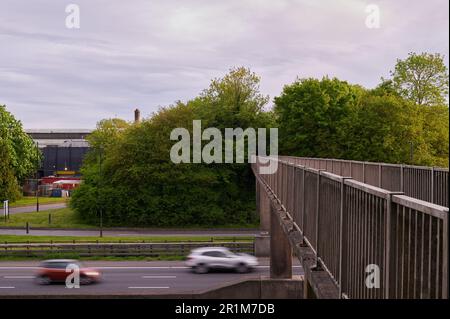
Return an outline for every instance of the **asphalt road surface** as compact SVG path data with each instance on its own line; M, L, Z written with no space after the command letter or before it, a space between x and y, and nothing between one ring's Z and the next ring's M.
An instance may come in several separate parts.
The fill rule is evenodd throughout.
M14 207L9 209L9 212L11 215L21 213L29 213L36 212L36 206L34 205L32 206ZM57 203L55 204L41 204L39 207L40 211L59 209L67 207L67 203Z
M8 295L20 296L33 295L108 295L112 294L117 295L143 295L185 293L198 292L235 282L247 278L256 278L269 275L268 259L262 259L260 265L253 272L246 274L239 274L232 272L214 272L200 275L192 273L189 268L185 267L183 262L166 262L162 261L148 262L112 262L102 261L83 262L85 266L93 267L101 271L104 279L99 283L69 289L63 284L39 285L34 282L34 274L37 269L38 262L0 262L0 297ZM293 271L295 275L302 275L303 271L299 265L295 263Z

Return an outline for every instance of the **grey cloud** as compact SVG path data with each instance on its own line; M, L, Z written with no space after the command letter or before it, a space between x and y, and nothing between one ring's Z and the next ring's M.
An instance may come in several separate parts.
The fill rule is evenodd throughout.
M5 44L0 52L0 104L5 104L28 128L62 127L70 128L77 127L92 128L100 118L119 116L132 120L132 109L140 106L144 115L149 115L160 106L194 97L209 84L210 79L221 76L231 67L241 65L249 67L262 77L261 90L273 98L280 93L284 85L294 81L296 77L321 77L325 75L333 76L369 87L376 86L381 76L386 76L395 63L396 58L405 57L409 51L428 51L444 53L448 58L448 0L419 1L355 0L287 0L279 1L243 0L219 1L197 0L188 1L136 0L131 2L99 0L73 0L81 8L81 28L77 30L65 29L64 22L66 15L64 2L47 0L3 0L0 5L0 41ZM370 30L365 27L365 6L370 3L379 4L381 11L381 29Z

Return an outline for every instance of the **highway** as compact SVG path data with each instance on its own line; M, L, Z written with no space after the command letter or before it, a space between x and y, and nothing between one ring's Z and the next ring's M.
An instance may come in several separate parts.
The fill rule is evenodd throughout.
M239 274L232 272L215 272L201 275L192 273L181 261L154 261L150 262L140 261L123 261L119 262L105 261L98 261L84 262L84 266L93 267L100 270L103 275L103 279L100 283L69 289L63 284L39 285L34 282L34 274L37 269L38 262L0 262L0 297L10 295L19 296L44 295L143 295L188 293L197 292L235 282L241 279L252 278L269 275L268 258L260 259L260 265L253 272L246 274ZM294 275L303 275L302 267L295 263L294 268Z

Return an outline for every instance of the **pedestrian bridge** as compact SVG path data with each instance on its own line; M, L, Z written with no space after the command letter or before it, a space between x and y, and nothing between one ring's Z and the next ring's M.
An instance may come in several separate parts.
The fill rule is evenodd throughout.
M292 277L292 256L299 259L305 271L305 298L448 298L448 170L439 168L327 159L304 158L282 156L278 157L258 157L252 167L256 178L257 206L261 221L261 230L270 234L270 276L277 279ZM279 166L274 174L260 174L260 166L266 166L269 161Z

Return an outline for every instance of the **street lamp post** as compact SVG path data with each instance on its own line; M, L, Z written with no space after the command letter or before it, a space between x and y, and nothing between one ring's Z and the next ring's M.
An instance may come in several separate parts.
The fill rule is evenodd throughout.
M38 172L40 164L39 161L39 142L36 142L36 211L39 212L39 174Z
M103 237L103 214L102 209L101 196L98 197L100 198L98 198L100 209L99 207L100 213L100 237ZM99 184L98 190L98 194L100 195L100 191L102 175L102 169L101 171L102 165L102 154L100 150L99 161L99 181L98 186Z

